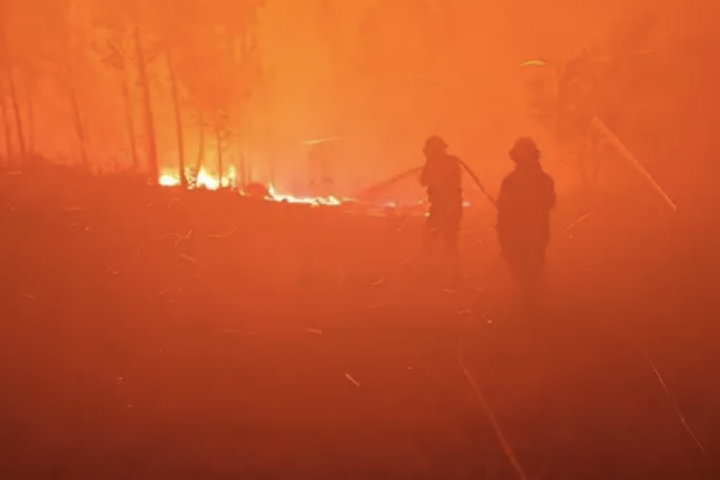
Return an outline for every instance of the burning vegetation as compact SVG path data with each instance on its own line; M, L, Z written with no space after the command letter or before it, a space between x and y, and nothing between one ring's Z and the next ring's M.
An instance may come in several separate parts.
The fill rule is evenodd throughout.
M339 205L345 201L351 201L351 199L340 199L334 196L320 197L305 197L279 193L272 184L268 186L256 182L239 187L235 169L230 169L226 174L221 176L212 174L202 168L197 174L187 171L185 177L190 189L199 188L209 190L233 189L246 196L281 202L315 205L324 205L328 206ZM168 170L160 175L159 185L165 187L175 187L182 186L182 181L177 173Z

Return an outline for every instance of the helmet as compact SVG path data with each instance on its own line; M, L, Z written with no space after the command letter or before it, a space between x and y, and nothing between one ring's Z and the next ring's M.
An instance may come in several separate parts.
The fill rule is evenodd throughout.
M426 140L424 148L424 152L437 152L446 150L448 146L443 139L439 136L433 135Z
M515 143L509 154L512 160L518 163L525 163L538 161L540 157L540 152L534 140L528 137L520 137Z

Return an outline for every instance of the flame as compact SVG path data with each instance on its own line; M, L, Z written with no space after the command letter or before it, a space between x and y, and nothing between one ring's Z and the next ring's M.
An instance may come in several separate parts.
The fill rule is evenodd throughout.
M340 205L345 201L350 201L350 199L340 199L334 196L322 197L300 197L287 194L278 193L272 183L268 188L271 199L275 201L282 202L316 205L331 205L335 206Z
M335 206L351 200L346 198L339 198L334 196L320 197L312 197L296 196L278 192L273 184L269 184L268 189L271 201L320 206L320 205ZM204 188L210 190L217 190L221 188L220 182L217 176L210 173L203 168L198 172L197 177L189 170L186 174L190 188ZM159 182L160 185L166 187L176 187L182 185L179 176L176 172L167 170L160 175ZM236 171L231 167L225 176L223 176L222 183L222 188L237 187L237 180Z
M212 175L203 168L197 173L197 177L191 170L186 171L186 177L191 188L199 187L211 190L218 190L221 186L224 188L235 186L237 181L237 175L234 168L231 166L223 176L221 183L216 175ZM160 175L159 184L166 187L174 187L182 185L177 172L165 171Z
M297 204L304 204L312 206L339 206L349 202L355 202L355 199L335 196L299 196L278 192L273 184L268 184L269 201L282 202ZM190 170L186 173L190 189L203 188L210 190L218 190L221 186L217 176L201 168L196 177ZM176 171L166 170L160 175L159 184L165 187L177 187L182 184ZM223 177L222 188L236 187L240 195L245 194L238 188L236 171L231 167ZM373 208L401 209L400 204L390 200L377 203ZM466 201L462 205L466 208L470 207L470 203ZM425 200L420 200L417 205L425 205Z

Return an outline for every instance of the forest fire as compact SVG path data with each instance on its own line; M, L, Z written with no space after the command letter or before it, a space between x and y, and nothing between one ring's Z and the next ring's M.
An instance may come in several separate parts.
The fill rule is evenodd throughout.
M220 180L217 175L214 175L202 168L197 175L192 174L188 174L188 182L191 189L197 188L201 188L209 190L217 190L221 188L231 188L237 186L237 177L236 172L232 170ZM348 199L340 199L334 196L322 197L316 197L296 196L289 194L279 193L274 186L271 184L267 186L267 199L271 201L320 206L337 206L343 203L352 200ZM161 174L159 181L160 185L166 187L176 187L181 185L181 181L177 173L167 171Z
M187 176L189 184L194 188L204 188L210 190L217 190L222 187L229 187L235 185L236 177L232 170L227 176L223 177L222 181L216 176L209 173L202 168L196 176L188 172ZM159 182L160 186L171 187L180 186L181 182L178 173L163 172L160 177Z
M268 189L271 199L275 201L316 205L322 205L335 206L340 205L345 202L350 201L349 199L339 199L333 196L325 197L300 197L287 194L281 194L276 191L274 186L270 185Z
M240 195L255 198L263 198L268 201L275 202L305 205L314 207L325 206L342 206L351 207L352 211L361 212L372 215L379 214L402 214L414 216L427 216L427 206L425 200L419 200L412 202L400 202L388 198L376 199L371 201L345 197L296 195L279 192L273 184L251 183L243 188L239 188L235 171L231 170L223 177L222 184L216 175L202 168L196 177L192 172L187 172L188 188L192 190L197 188L215 191L221 189L236 189ZM159 184L164 187L181 187L181 182L177 173L171 170L166 170L160 175ZM462 207L467 208L471 207L471 202L465 201Z

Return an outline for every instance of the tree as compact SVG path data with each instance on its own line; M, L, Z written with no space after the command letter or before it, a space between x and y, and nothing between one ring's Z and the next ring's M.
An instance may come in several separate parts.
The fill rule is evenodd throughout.
M133 61L127 53L125 37L128 36L122 31L108 31L104 42L94 46L95 50L99 53L102 62L106 67L119 73L121 87L124 106L124 110L133 171L139 172L140 168L139 156L135 134L136 129L133 114L131 80Z
M187 49L200 39L203 28L202 17L198 19L198 13L205 7L205 3L198 0L187 0L182 3L158 0L152 4L153 8L147 19L157 34L159 49L164 57L173 106L177 141L178 159L178 177L183 187L188 187L185 151L184 136L183 108L185 93L176 71L176 64Z
M24 69L25 71L24 81L25 89L25 108L27 116L27 125L26 129L27 133L27 147L29 156L33 156L35 152L35 96L37 88L37 84L41 73L35 69L30 65L26 65Z
M7 66L6 71L12 104L16 119L16 129L22 157L26 157L29 152L26 136L26 130L22 117L13 71L13 66L24 71L25 75L27 95L32 96L32 84L39 78L53 78L67 93L73 119L73 124L79 143L82 162L85 167L90 168L86 131L79 92L77 71L87 62L86 33L76 21L73 8L75 4L70 0L28 0L19 4L14 4L15 8L7 15L8 20L3 29L2 48L7 54ZM33 109L29 109L28 114L32 125L34 114ZM33 104L31 97L27 104Z
M232 47L234 59L233 72L233 83L236 87L235 96L235 110L237 134L238 159L240 163L237 167L241 174L241 183L246 186L252 179L250 177L253 171L252 158L247 158L242 147L246 133L245 122L249 114L249 102L254 90L262 80L262 74L260 53L255 30L250 22L238 26ZM257 17L253 11L252 18L255 22Z
M165 54L166 62L170 80L175 115L175 119L178 148L178 174L183 188L188 186L186 175L184 141L183 129L182 110L180 99L179 88L173 64L173 59L170 48L165 48Z
M2 63L0 65L5 82L6 80L10 102L14 115L15 124L21 159L24 161L26 157L26 147L22 120L13 69L14 63L9 46L7 28L7 24L8 18L6 9L3 13L2 25L0 23L0 57ZM11 143L8 136L7 144ZM9 130L6 126L6 130L9 136Z
M144 49L143 38L139 25L135 24L131 27L133 33L137 65L143 97L143 102L148 158L148 173L151 184L157 185L160 176L158 156L157 141L155 130L154 115L150 90L150 82L148 72L148 63Z
M192 173L196 187L203 164L205 152L205 141L207 129L210 125L207 120L209 109L207 97L211 83L208 77L208 73L213 64L206 59L206 53L198 47L199 42L195 44L184 50L180 59L174 63L173 73L176 81L182 83L185 94L182 98L176 99L176 109L184 107L194 111L199 135L199 146L195 166ZM201 36L200 32L196 32L196 40L200 40Z
M129 36L132 40L133 47L126 51L126 57L137 71L142 97L142 107L146 141L148 177L151 185L158 185L160 174L153 104L152 104L149 66L158 58L160 53L152 41L152 29L148 27L148 20L150 4L137 0L115 0L111 2L100 0L92 2L92 12L95 26L105 29L110 36Z
M201 150L204 146L207 127L212 128L216 146L217 170L219 181L223 182L227 165L225 153L230 141L234 139L241 143L243 115L247 114L245 107L254 83L259 78L260 66L257 45L253 29L261 2L256 0L233 1L229 0L216 0L205 5L200 14L196 13L191 36L186 37L180 42L184 47L174 63L177 80L186 96L181 103L189 106L196 112L201 136ZM245 170L241 164L240 171ZM185 35L190 33L186 28Z
M12 138L12 131L8 114L6 100L6 94L4 85L4 81L0 76L0 114L2 115L3 127L5 140L6 162L12 162L14 157Z

